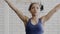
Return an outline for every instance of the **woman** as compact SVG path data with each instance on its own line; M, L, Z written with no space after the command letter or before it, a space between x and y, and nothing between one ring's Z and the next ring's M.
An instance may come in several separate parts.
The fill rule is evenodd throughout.
M47 15L40 17L38 17L38 13L43 9L43 6L41 4L35 3L31 3L30 8L29 6L29 10L32 16L31 18L26 17L28 16L23 15L23 14L20 10L19 11L17 7L15 7L14 3L13 5L11 1L7 0L5 0L7 4L8 4L11 9L13 9L18 16L24 23L26 31L26 34L43 34L43 26L45 22L49 20L54 13L57 12L58 9L60 9L60 4L59 4L52 9Z

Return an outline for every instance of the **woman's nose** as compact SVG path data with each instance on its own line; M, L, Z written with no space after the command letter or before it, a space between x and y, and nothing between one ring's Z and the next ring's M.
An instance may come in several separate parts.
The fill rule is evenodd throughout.
M36 7L34 10L35 11L37 11Z

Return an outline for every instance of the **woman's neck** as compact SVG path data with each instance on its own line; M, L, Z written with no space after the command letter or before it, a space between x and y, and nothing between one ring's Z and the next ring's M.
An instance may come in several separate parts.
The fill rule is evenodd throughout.
M31 21L32 23L37 24L39 19L38 16L32 16Z
M38 20L39 19L38 16L32 16L33 21L34 20Z

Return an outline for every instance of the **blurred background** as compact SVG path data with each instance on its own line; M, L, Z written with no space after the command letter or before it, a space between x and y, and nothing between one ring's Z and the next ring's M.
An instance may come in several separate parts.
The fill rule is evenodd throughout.
M19 19L19 18L13 10L8 6L6 2L3 1L5 0L0 0L0 34L25 34L25 30L24 23L23 24L22 20ZM44 4L44 10L40 12L40 15L43 16L45 15L58 4L60 3L60 0L11 0L13 4L15 4L19 9L20 10L22 11L24 15L28 16L30 19L31 15L28 10L29 6L31 2L41 2L42 4L43 6ZM51 18L51 19L46 22L44 26L44 31L45 29L44 34L60 34L60 14L59 16L60 12L60 9L58 10L57 11Z

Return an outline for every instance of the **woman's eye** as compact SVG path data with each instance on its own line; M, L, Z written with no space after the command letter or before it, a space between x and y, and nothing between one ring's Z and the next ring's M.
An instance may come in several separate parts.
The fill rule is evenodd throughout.
M37 9L39 9L38 6Z
M34 8L33 6L32 9Z
M37 8L35 9L39 9L39 7L32 7L32 9Z

